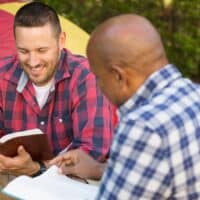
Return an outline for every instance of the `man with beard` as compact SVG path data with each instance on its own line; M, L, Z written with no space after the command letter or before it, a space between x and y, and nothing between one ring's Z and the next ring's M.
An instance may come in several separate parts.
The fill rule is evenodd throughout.
M13 132L37 128L41 129L44 133L48 135L49 142L55 156L65 148L70 145L69 149L80 149L100 161L104 160L108 155L113 129L112 116L112 107L107 100L101 93L97 86L95 76L90 72L87 59L73 54L64 48L65 40L65 33L61 31L60 23L56 12L50 7L42 3L36 2L32 2L21 7L16 14L14 22L14 33L17 51L17 56L11 57L0 61L0 136ZM44 161L34 161L23 146L18 146L18 156L12 158L0 155L0 173L15 175L19 175L24 174L34 176L41 174L48 166L48 162Z

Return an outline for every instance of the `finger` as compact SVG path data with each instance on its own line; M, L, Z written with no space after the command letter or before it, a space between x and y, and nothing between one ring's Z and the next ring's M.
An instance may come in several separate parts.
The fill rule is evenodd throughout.
M43 162L48 169L50 166L50 160L47 160L43 161Z
M55 165L59 168L63 163L63 161L59 161L54 164L53 164L49 166Z
M69 162L69 160L71 164L72 161L71 156L66 155L68 154L62 154L64 155L60 155L56 157L49 162L50 165L55 165L53 164L58 165L59 165L59 163L65 162Z
M60 163L59 161L56 165L60 168L63 163L62 160Z
M2 173L6 173L4 174L8 173L12 173L12 171L16 169L15 162L14 164L13 158L7 157L2 156L5 157L3 159L5 160L2 162L0 162L0 172Z
M62 162L63 158L63 156L58 156L56 157L48 162L50 163L48 164L52 165L56 165L61 162Z
M64 154L63 153L63 158L65 162L76 164L78 162L76 152L76 150L71 150L69 151Z
M68 165L62 164L60 168L60 172L63 174L68 175L76 175L75 172L75 166L73 165Z
M5 161L8 157L4 156L5 155L0 154L0 163L4 163Z
M0 155L0 160L1 166L3 166L5 168L11 168L9 167L13 165L13 158L5 156L1 154Z
M64 164L66 165L70 165L74 164L71 159L67 159L69 160L64 160Z
M6 168L1 162L0 165L0 171L1 173L5 173L6 172Z

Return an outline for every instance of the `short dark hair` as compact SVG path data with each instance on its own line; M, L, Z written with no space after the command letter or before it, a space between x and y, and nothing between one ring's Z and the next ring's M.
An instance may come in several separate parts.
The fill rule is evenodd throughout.
M42 26L48 23L50 23L55 31L55 35L58 36L61 32L61 27L60 23L59 18L55 10L49 6L45 4L38 2L32 2L27 4L26 4L18 10L15 16L14 23L14 33L15 35L15 30L17 26L28 27L37 27Z

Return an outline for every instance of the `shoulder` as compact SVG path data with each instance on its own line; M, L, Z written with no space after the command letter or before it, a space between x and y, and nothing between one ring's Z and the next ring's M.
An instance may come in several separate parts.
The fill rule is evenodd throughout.
M17 82L19 78L22 71L21 67L19 67L19 63L16 55L14 56L9 56L2 59L0 59L0 80L15 82Z
M69 67L73 67L74 68L82 66L80 67L84 68L89 69L89 65L88 60L87 58L81 55L74 54L69 51L70 50L64 49L62 50L64 51L62 51L64 55L64 56L66 59L66 61Z
M147 99L143 104L131 107L125 112L123 110L121 117L121 122L124 127L131 132L137 132L140 130L143 132L153 133L157 133L160 137L162 137L167 134L168 129L166 129L166 127L170 120L171 116L170 116L168 111L166 110L170 110L170 106L161 101L161 102L157 101L153 98L150 99Z
M13 68L13 66L15 66L17 61L16 56L9 56L5 57L1 59L0 60L0 75L7 73L7 72Z
M90 69L88 59L85 57L81 55L72 54L72 53L66 50L65 49L66 59L66 66L68 69L70 74L74 76L78 75L77 76L77 79L81 80L86 78L87 77L94 77L94 76Z

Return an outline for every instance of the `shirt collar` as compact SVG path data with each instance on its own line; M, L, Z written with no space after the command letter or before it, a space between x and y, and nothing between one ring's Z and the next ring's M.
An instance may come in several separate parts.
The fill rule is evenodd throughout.
M181 77L181 74L174 65L170 64L168 64L164 66L164 67L150 75L141 87L139 87L139 88L133 96L127 100L124 104L119 107L118 111L119 117L123 115L129 111L141 105L146 102L146 100L156 92L156 91L161 90L176 79Z
M21 75L18 83L17 86L16 90L20 93L22 93L22 92L28 81L28 78L24 71L23 71Z

